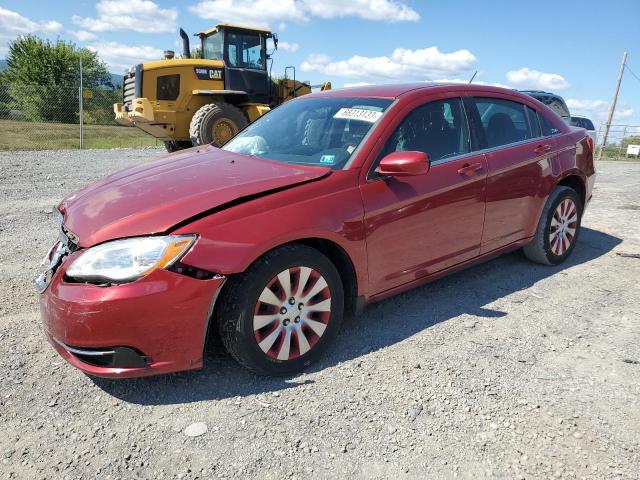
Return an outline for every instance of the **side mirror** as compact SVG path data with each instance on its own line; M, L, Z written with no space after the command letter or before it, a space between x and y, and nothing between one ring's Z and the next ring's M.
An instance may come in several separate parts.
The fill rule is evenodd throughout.
M389 154L382 159L375 172L384 176L393 176L395 177L421 175L426 174L430 168L430 161L427 153L416 151L398 151Z

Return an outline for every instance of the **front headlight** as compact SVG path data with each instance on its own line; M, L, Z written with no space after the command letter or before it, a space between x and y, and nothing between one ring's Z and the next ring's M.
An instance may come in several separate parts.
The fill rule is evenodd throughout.
M156 269L169 267L178 260L189 248L195 240L195 235L174 236L142 237L112 241L88 249L76 258L67 270L65 275L77 280L92 282L123 282L132 281L147 275Z

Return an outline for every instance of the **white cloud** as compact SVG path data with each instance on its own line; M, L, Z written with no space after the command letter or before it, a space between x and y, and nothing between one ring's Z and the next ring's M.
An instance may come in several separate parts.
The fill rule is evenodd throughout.
M47 33L57 33L63 30L63 25L60 23L56 21L46 21L41 23L41 30Z
M607 119L609 107L609 103L603 100L595 100L568 98L566 102L572 115L579 116L583 116L591 119L596 124L604 123ZM633 108L627 107L619 103L614 114L613 120L612 124L629 124L629 122L636 114ZM639 120L635 119L630 123L635 123Z
M122 44L115 42L100 42L88 46L89 49L97 53L100 59L106 62L111 69L125 70L134 65L146 61L159 60L163 58L163 50L148 46L131 46Z
M395 0L350 0L345 2L344 0L327 0L323 1L309 0L304 1L311 15L326 19L339 17L354 16L363 18L368 20L393 22L404 21L417 21L421 18L417 12L402 2Z
M176 28L177 12L176 8L162 9L155 2L148 0L100 0L96 6L98 17L96 18L73 16L72 21L86 30L94 32L119 31L133 31L145 33L159 33L174 32Z
M352 83L345 83L343 86L343 88L362 87L365 86L370 86L375 85L374 83L364 82L354 82Z
M317 71L326 75L366 80L375 79L412 80L429 80L436 77L455 75L471 70L476 63L476 58L469 50L460 50L449 53L440 52L436 46L427 48L414 50L400 48L396 48L390 56L368 57L356 55L346 60L335 61L326 55L322 54L312 54L301 65L302 71Z
M75 31L71 30L68 30L67 33L72 36L78 40L82 42L92 41L97 39L98 38L96 34L83 30L79 30Z
M32 34L49 34L61 32L64 27L59 22L51 20L49 21L33 21L23 16L16 12L0 7L0 53L4 53L7 51L8 43L21 35Z
M351 0L347 2L343 0L327 0L323 1L311 0L202 0L188 8L190 12L202 18L216 20L223 22L258 25L268 25L276 21L280 22L282 28L287 21L298 22L305 22L314 17L326 19L345 17L358 17L369 20L393 22L406 21L416 21L420 19L420 15L402 1L396 0Z
M290 43L285 41L281 41L279 42L278 43L278 48L281 50L289 52L294 52L298 51L299 47L299 43Z
M507 72L506 77L509 82L515 86L525 88L554 91L568 88L570 84L565 78L558 74L550 73L546 73L524 67L520 69Z
M285 21L302 22L308 20L299 1L293 0L202 0L188 8L190 12L202 18L237 24L265 26L275 21Z

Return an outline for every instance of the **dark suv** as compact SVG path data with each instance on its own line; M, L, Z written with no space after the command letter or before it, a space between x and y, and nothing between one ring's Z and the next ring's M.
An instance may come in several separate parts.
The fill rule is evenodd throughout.
M552 93L541 91L529 91L523 90L522 92L538 100L549 107L561 116L564 121L569 125L571 125L571 116L567 105L562 97Z

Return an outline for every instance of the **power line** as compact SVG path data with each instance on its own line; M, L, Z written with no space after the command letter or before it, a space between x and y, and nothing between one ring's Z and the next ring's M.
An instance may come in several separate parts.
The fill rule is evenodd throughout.
M640 77L633 72L629 67L628 64L625 64L625 69L629 71L633 77L634 76L638 81L640 81Z

